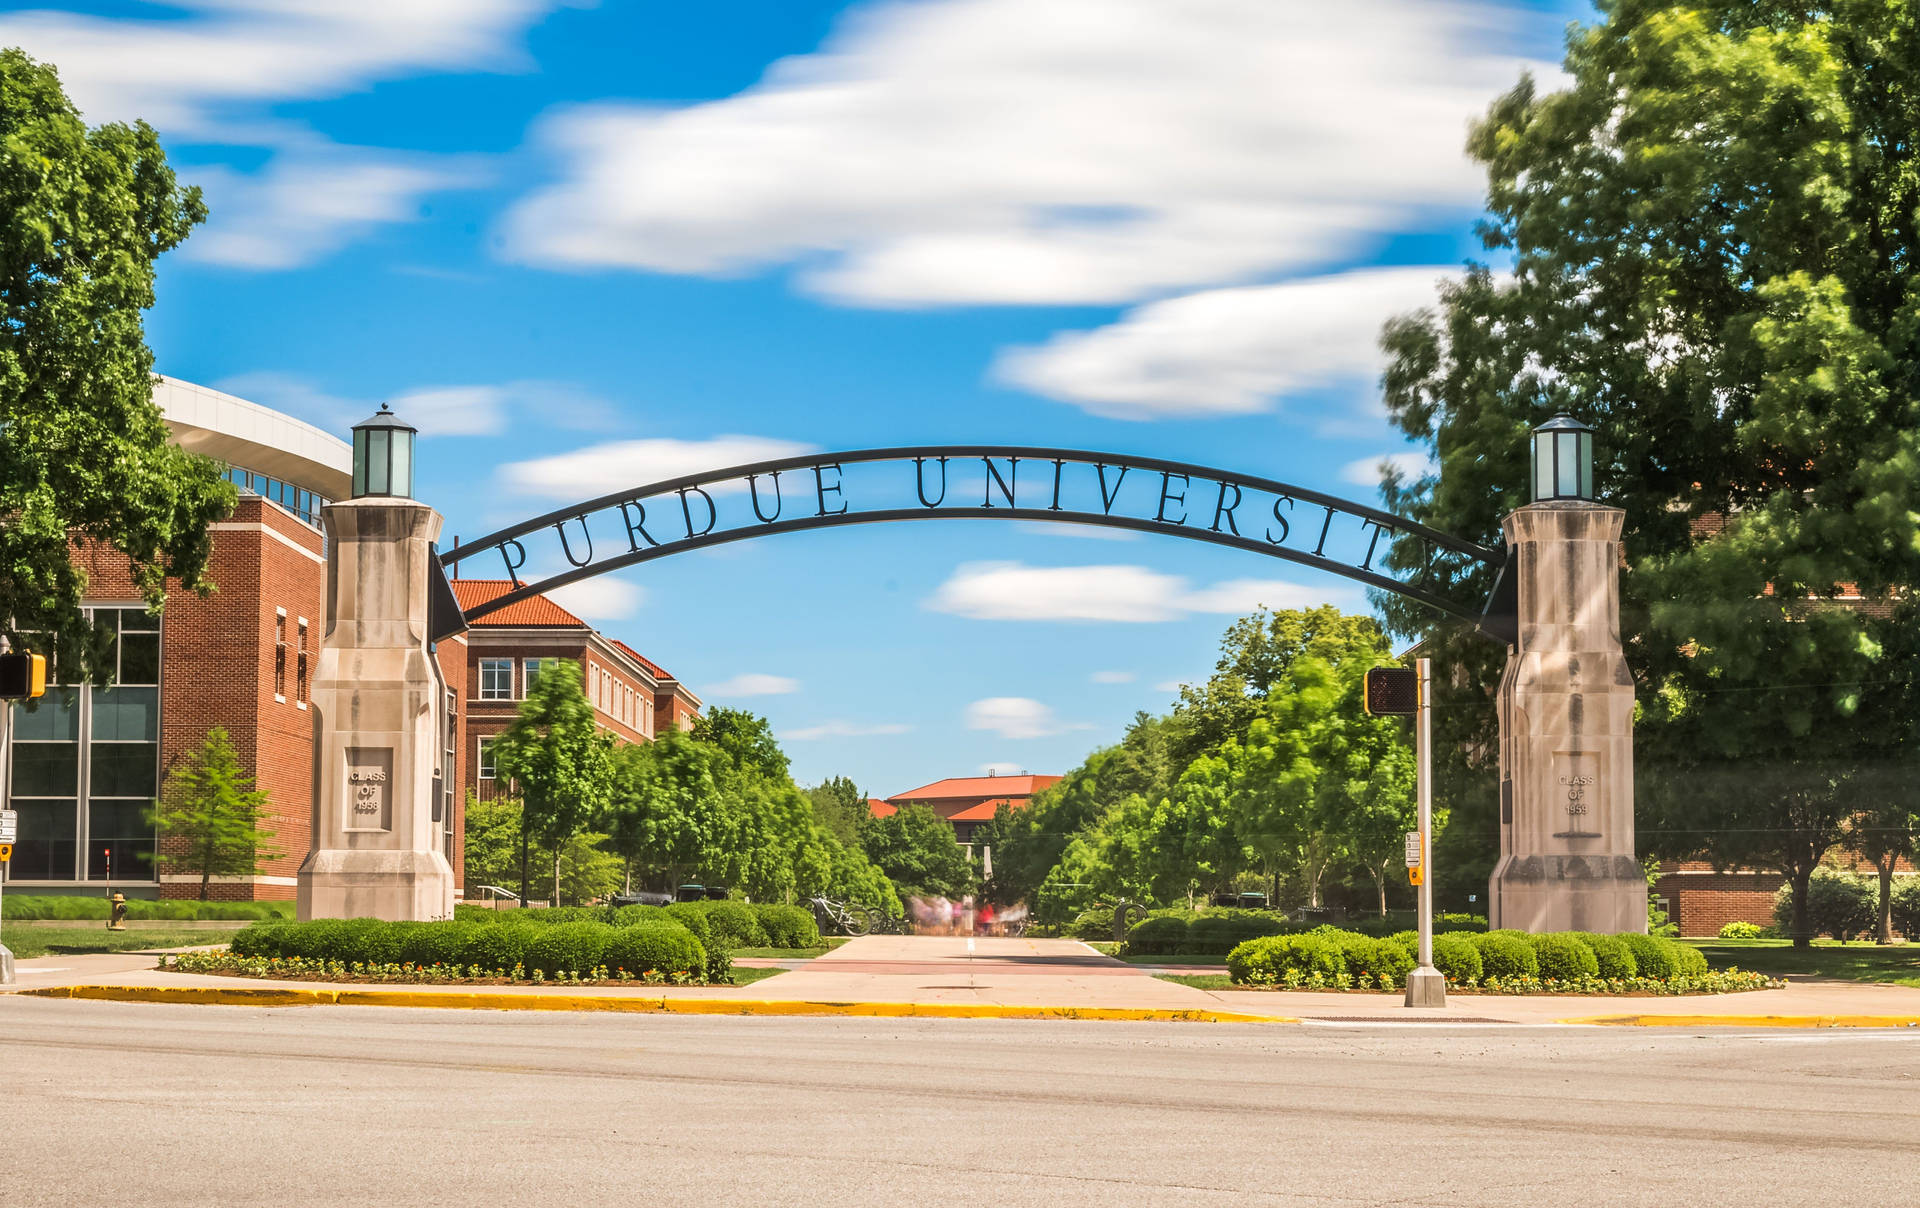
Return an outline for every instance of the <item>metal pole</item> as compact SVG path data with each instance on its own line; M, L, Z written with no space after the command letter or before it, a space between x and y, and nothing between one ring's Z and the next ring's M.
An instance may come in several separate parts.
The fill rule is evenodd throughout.
M0 701L0 812L11 808L12 701ZM11 984L15 981L14 955L0 939L0 985ZM0 914L3 914L3 896L4 886L10 866L8 862L0 861ZM8 650L7 640L0 636L0 654Z
M1416 729L1417 793L1417 824L1420 847L1420 884L1418 888L1418 928L1417 967L1406 980L1405 1005L1409 1007L1445 1007L1445 979L1433 965L1432 950L1433 928L1433 873L1431 855L1432 806L1431 801L1431 660L1423 657L1415 661L1418 686Z

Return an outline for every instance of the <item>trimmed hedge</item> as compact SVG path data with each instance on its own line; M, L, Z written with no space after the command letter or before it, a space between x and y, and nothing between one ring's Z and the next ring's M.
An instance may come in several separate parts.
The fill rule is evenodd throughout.
M1705 956L1696 948L1668 938L1631 933L1612 936L1568 932L1539 934L1506 931L1480 934L1444 933L1434 936L1434 965L1452 985L1501 993L1629 991L1647 993L1706 992L1761 988L1767 980L1759 974L1710 972ZM1414 965L1418 936L1407 930L1381 940L1325 926L1308 933L1258 938L1239 945L1227 957L1228 972L1237 983L1332 989L1401 986Z
M690 931L704 948L710 952L726 946L714 943L713 933L702 902L673 903L663 909L670 918Z
M581 974L590 972L599 965L616 931L607 924L585 921L557 923L535 933L526 947L523 959L529 972L538 971L549 977L566 972Z
M818 946L821 938L816 921L811 911L797 906L777 904L758 904L753 907L759 923L767 938L767 946L779 948L802 948Z
M1173 955L1187 951L1189 940L1189 921L1183 918L1165 916L1149 918L1133 926L1127 935L1126 950L1129 955Z
M1718 932L1718 939L1747 940L1763 938L1770 929L1745 921L1733 921L1724 925Z
M1630 946L1619 936L1590 933L1577 933L1592 951L1596 960L1598 976L1611 979L1633 978L1639 975L1638 963Z
M1676 950L1683 946L1665 937L1627 933L1619 936L1632 952L1640 976L1664 980L1678 975L1680 958Z
M1535 933L1528 938L1534 949L1540 976L1544 979L1573 980L1598 975L1598 960L1592 948L1575 933Z
M708 956L690 932L678 925L666 923L647 923L618 928L606 943L599 961L615 972L623 970L637 978L658 974L674 978L698 978L705 975Z
M1436 933L1433 938L1433 965L1452 985L1464 985L1477 982L1483 977L1483 965L1478 950L1469 937L1456 933ZM1403 947L1410 959L1417 963L1418 941L1417 931L1402 931L1387 938Z
M523 965L526 950L532 939L541 933L533 927L504 924L478 925L470 934L459 959L463 964L510 973L518 966Z
M266 902L201 902L197 900L158 900L130 899L126 902L127 918L135 920L178 920L185 921L290 919L296 905L290 901ZM110 905L105 896L39 895L8 892L0 904L0 919L19 921L40 920L104 921L109 917Z
M1485 978L1505 978L1540 975L1539 963L1533 947L1528 941L1525 933L1509 931L1469 933L1468 938L1474 945L1481 959Z
M1226 952L1251 939L1290 933L1298 929L1282 917L1264 912L1230 909L1208 911L1192 919L1188 926L1189 950L1202 953Z

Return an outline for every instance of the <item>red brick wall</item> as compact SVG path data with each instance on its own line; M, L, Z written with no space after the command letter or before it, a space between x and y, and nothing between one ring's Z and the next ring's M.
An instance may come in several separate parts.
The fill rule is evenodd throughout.
M1727 922L1746 921L1763 927L1773 924L1773 895L1786 881L1780 874L1767 872L1686 872L1670 872L1655 881L1653 896L1667 898L1669 915L1683 936L1714 936Z

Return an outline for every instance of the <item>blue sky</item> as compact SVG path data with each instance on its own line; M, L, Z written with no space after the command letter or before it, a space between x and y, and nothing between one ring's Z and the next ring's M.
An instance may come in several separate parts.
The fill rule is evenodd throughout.
M1376 331L1470 256L1481 181L1460 150L1467 122L1526 69L1551 75L1565 26L1585 4L1372 0L913 0L885 3L725 0L700 5L529 0L192 0L8 8L0 39L56 64L90 121L145 118L159 129L182 176L206 189L213 218L164 264L149 333L160 371L236 393L342 432L384 399L422 429L418 492L468 538L592 494L780 452L934 442L1051 444L1191 460L1374 502L1382 456L1422 464L1380 416ZM981 522L871 527L778 537L663 560L572 588L562 600L677 673L709 700L769 715L804 782L842 773L882 796L949 774L1065 770L1209 669L1224 625L1255 604L1366 603L1346 580L1194 542Z

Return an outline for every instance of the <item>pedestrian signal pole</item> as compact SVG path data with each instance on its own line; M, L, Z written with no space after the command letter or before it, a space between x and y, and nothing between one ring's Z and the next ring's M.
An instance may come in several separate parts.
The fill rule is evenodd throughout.
M1364 706L1369 715L1413 715L1416 722L1417 830L1406 837L1406 860L1411 884L1417 888L1417 966L1406 979L1405 1005L1409 1007L1445 1007L1445 979L1433 965L1433 913L1431 859L1432 805L1431 798L1431 660L1418 657L1413 668L1376 668L1366 672Z

